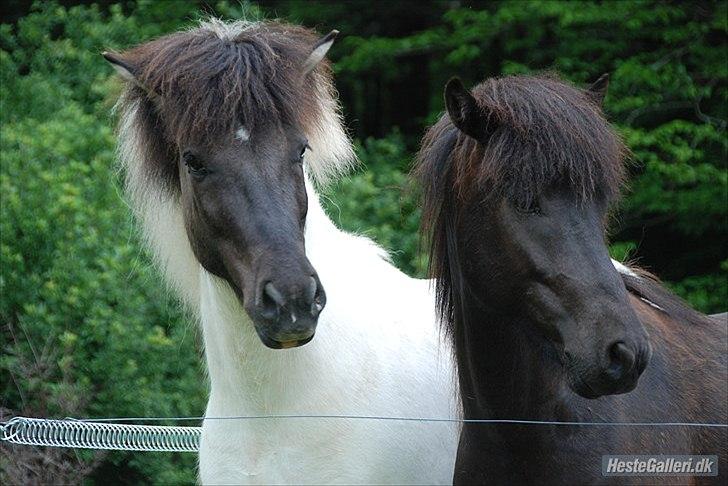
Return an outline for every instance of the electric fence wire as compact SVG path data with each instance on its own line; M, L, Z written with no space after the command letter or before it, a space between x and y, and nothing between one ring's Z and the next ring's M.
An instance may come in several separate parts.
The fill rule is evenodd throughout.
M469 423L499 425L518 425L612 427L691 427L728 428L728 424L676 422L582 422L505 419L467 419L345 415L252 415L247 416L213 417L114 417L94 419L52 419L16 417L0 424L0 441L21 445L151 452L198 452L202 428L195 426L176 426L127 424L121 422L162 421L243 420L316 419L371 420L434 423Z

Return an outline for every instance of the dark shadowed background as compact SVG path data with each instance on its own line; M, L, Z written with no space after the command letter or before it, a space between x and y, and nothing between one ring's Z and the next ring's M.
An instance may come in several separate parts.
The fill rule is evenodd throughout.
M406 176L424 129L442 112L442 86L450 76L458 75L470 86L489 76L554 70L581 86L609 71L612 80L604 108L634 153L627 196L615 211L610 231L614 258L635 260L664 279L670 287L702 311L725 311L728 290L726 137L727 103L727 2L594 1L590 2L344 1L211 1L36 2L5 0L0 5L0 119L2 123L0 181L0 414L54 417L201 415L206 391L195 323L185 318L161 282L140 245L115 172L112 106L121 86L99 54L105 48L122 49L194 23L205 14L231 19L281 18L326 32L336 27L342 34L330 52L349 130L356 140L362 168L325 191L325 202L334 220L345 228L369 235L392 252L396 264L411 275L423 275L425 256L418 253L416 192ZM193 482L195 475L195 455L48 450L0 446L0 482Z

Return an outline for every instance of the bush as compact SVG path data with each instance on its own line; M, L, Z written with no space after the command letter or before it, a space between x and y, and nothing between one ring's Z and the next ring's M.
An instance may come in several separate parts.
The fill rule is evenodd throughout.
M6 414L47 417L179 416L203 414L206 393L194 322L185 319L151 267L150 260L140 248L128 209L122 203L114 162L115 139L107 112L113 86L97 48L120 34L131 35L130 23L117 12L105 23L96 8L50 8L22 19L13 33L8 26L2 26L2 118L0 190L0 316L3 341L0 362L0 389ZM81 464L93 464L93 468L80 467L74 451L57 450L58 457L47 463L48 450L29 455L26 448L3 446L3 462L37 464L47 480L77 482L87 473L125 479L129 482L193 482L195 475L195 457L191 455L110 453L80 453ZM53 40L48 37L53 28L75 33ZM20 477L7 476L1 482L18 482ZM15 469L2 467L8 476Z
M348 121L357 138L361 169L324 192L324 204L335 222L349 230L369 235L392 252L394 263L412 275L423 275L425 256L417 251L419 211L415 192L406 175L423 130L442 110L442 86L455 73L471 85L486 77L556 68L572 81L586 83L604 72L614 73L605 109L634 151L630 189L614 220L612 254L617 258L635 258L669 281L672 288L702 311L722 311L728 298L726 241L726 116L725 2L581 2L578 9L568 2L492 2L474 9L443 1L381 3L373 10L368 0L354 0L345 4L316 1L274 0L264 8L248 2L128 1L120 5L89 5L66 8L52 2L39 3L14 23L0 25L0 336L0 372L1 414L51 417L168 416L202 415L206 391L195 324L185 317L164 287L137 238L130 212L122 201L114 164L113 120L108 115L121 86L98 54L106 48L121 49L188 25L206 12L232 18L279 15L326 32L338 27L345 35L330 52ZM100 453L0 446L0 482L106 482L193 482L195 475L195 455Z
M377 139L369 138L362 144L357 144L356 150L362 165L357 171L325 190L322 199L325 208L336 224L346 230L371 237L390 252L393 262L406 273L421 277L425 275L426 256L418 251L419 239L418 234L420 213L416 190L406 174L406 169L411 162L412 153L408 152L400 133L395 130L387 138Z

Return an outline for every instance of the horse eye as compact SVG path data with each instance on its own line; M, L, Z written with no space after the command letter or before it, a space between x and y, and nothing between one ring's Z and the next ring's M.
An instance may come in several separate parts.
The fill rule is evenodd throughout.
M517 211L523 214L534 215L541 215L541 208L537 200L532 200L529 204L524 206L520 205L516 206Z
M183 160L188 169L188 173L199 175L206 175L207 171L202 162L199 158L189 151L185 151L183 154Z
M304 157L305 154L308 149L310 149L309 145L307 144L305 144L302 148L299 157L299 161L303 161Z

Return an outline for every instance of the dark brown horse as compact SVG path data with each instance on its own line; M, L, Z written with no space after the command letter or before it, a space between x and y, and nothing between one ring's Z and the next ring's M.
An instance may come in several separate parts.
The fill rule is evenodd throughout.
M608 81L605 75L588 90L581 90L553 77L510 77L488 80L468 92L458 80L449 81L445 91L447 113L425 135L416 173L424 188L423 232L431 239L431 276L436 277L439 310L446 334L453 341L458 367L464 418L590 422L679 422L727 424L728 418L726 315L709 317L692 310L645 271L621 266L618 273L608 255L605 232L608 209L620 194L626 148L604 118L600 107ZM719 454L719 477L660 477L659 482L726 482L728 429L720 427L655 426L489 425L467 422L462 429L454 478L456 483L530 484L543 483L655 482L658 478L603 477L601 456L611 454Z

